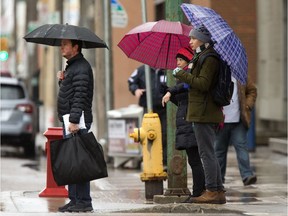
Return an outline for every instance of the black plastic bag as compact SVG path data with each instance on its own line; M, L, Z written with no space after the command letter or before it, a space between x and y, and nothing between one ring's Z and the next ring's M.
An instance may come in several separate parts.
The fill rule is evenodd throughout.
M90 181L96 179L103 178L108 176L107 167L104 157L102 146L98 142L92 132L82 134L78 134L66 139L56 140L50 142L51 166L55 182L60 186L64 185L82 183Z

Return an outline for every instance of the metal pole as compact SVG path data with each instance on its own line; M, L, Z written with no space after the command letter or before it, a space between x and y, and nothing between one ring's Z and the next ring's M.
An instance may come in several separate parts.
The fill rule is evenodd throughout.
M175 149L175 146L176 114L177 109L175 105L171 103L167 103L167 154L168 176L168 187L164 194L165 196L172 195L172 196L179 195L177 196L191 194L187 186L187 172L186 151L179 151ZM181 10L180 6L183 0L166 0L165 2L166 20L173 21L183 21L183 13ZM175 80L172 75L172 71L167 71L167 83L169 87L175 85Z
M104 12L105 10L104 17L104 40L109 48L109 50L105 48L105 85L106 105L106 111L110 110L113 106L113 97L114 99L113 91L114 93L113 86L113 78L112 67L113 69L112 60L112 56L111 37L111 9L110 5L111 5L110 0L104 0Z
M147 65L145 65L145 77L146 87L147 107L148 113L153 112L152 96L151 87L151 82L150 67ZM146 7L146 0L141 0L142 16L143 23L147 22Z
M108 129L106 106L107 105L106 101L110 95L106 95L106 82L109 77L106 77L105 62L105 49L95 49L96 57L96 61L94 77L94 99L93 106L95 110L95 114L94 117L96 117L94 121L95 123L93 127L96 127L97 135L98 139L107 138L107 127ZM100 38L104 38L105 31L104 28L104 18L106 11L104 11L104 1L100 0L96 0L95 3L95 10L94 14L95 14L94 20L95 28L95 32ZM105 71L105 75L102 73L98 73L101 71ZM103 104L103 98L105 98L105 102ZM104 109L103 107L104 104Z

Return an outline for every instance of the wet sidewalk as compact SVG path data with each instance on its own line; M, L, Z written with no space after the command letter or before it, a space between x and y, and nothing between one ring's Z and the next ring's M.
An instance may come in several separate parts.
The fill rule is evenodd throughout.
M232 147L228 155L228 164L225 188L226 192L227 203L223 205L201 204L188 204L174 203L162 204L152 203L148 204L145 199L145 192L144 183L140 181L140 170L130 169L109 169L109 177L91 182L91 194L93 201L94 213L58 213L57 208L69 201L65 198L47 198L38 196L39 192L45 188L39 188L39 190L14 190L1 192L1 210L0 215L14 216L19 215L36 216L57 215L113 215L117 216L128 215L138 216L151 215L192 215L223 215L259 215L263 216L268 215L287 216L287 155L272 152L267 146L262 146L257 148L255 153L250 153L251 163L258 179L255 185L244 186L241 180L238 170L236 156ZM44 171L41 173L30 173L38 177L33 181L41 181L46 182L46 176ZM192 181L190 168L188 171L188 188L191 189ZM167 180L164 184L164 191L167 187Z

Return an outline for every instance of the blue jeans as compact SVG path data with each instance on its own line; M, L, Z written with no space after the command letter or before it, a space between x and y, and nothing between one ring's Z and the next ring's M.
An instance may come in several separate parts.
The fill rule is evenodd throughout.
M225 123L223 128L219 130L216 136L215 147L216 155L220 164L222 180L224 183L225 179L227 160L227 155L229 144L233 145L235 149L238 163L238 166L242 180L248 177L253 175L253 172L250 166L249 154L247 146L247 130L241 122L237 123Z
M222 183L221 176L220 168L215 152L214 147L216 128L217 124L202 123L198 123L194 122L194 130L198 147L199 154L202 161L205 176L205 180L206 188L210 191L220 191L224 188Z
M88 206L86 205L91 205L91 201L92 201L90 194L90 182L85 182L77 184L72 184L68 185L68 194L69 198L72 203L77 205L78 204ZM89 130L91 126L91 123L86 123L86 128L88 129L82 129L77 133L82 134L88 133ZM72 134L66 135L65 132L64 125L63 128L63 136L64 138L68 138L72 136Z

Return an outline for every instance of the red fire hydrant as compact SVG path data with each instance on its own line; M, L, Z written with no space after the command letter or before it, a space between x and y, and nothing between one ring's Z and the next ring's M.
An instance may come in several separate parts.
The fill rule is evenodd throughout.
M50 141L55 140L62 139L63 137L63 129L60 127L51 127L53 128L48 128L48 130L44 132L44 136L47 138L47 142L45 144L45 149L47 160L47 169L46 184L46 188L42 190L39 194L39 197L68 197L68 192L65 186L58 186L54 179L52 171L51 163L50 148Z

